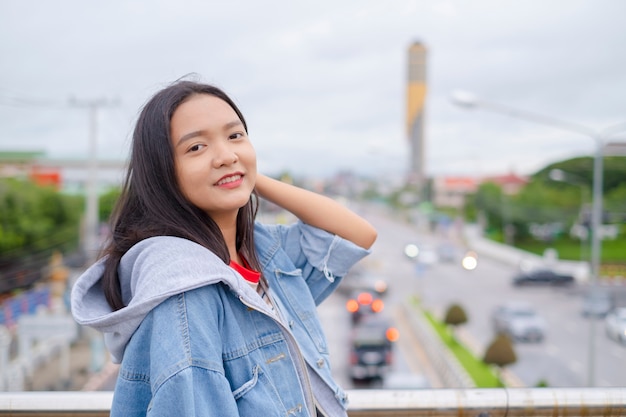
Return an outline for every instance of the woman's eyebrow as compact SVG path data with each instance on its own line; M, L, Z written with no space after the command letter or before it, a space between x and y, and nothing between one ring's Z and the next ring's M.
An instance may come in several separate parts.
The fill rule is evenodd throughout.
M186 134L181 137L177 142L177 146L178 146L182 143L188 140L201 135L205 133L205 130L198 130ZM239 120L236 120L229 122L224 125L223 130L227 130L232 128L234 127L241 126L244 124Z
M178 140L177 145L178 146L182 144L184 142L197 136L199 136L203 134L204 132L204 130L197 130L199 131L194 131L186 134L184 135Z

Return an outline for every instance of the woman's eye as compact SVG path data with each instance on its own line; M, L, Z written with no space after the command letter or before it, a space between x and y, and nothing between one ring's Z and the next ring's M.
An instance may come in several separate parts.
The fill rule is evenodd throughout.
M197 144L189 148L189 152L195 152L200 150L204 145L201 144Z
M244 136L243 135L243 134L239 132L237 133L232 134L228 137L231 139L238 139Z

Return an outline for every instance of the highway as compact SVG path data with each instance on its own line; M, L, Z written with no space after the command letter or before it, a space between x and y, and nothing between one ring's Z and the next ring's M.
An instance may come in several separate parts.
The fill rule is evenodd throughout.
M542 381L553 387L588 387L590 363L592 365L595 387L626 386L626 348L607 338L604 332L604 324L600 318L595 321L595 341L593 362L589 362L591 320L581 316L582 296L586 286L578 284L571 287L513 287L510 282L516 268L490 259L488 254L479 254L478 268L471 271L464 270L459 263L438 263L420 269L403 254L403 247L410 242L434 244L445 238L436 234L422 233L402 219L395 219L382 210L369 208L361 212L379 230L379 237L370 256L360 265L388 278L389 290L386 305L386 312L394 312L399 302L414 294L418 294L424 306L441 319L450 303L460 303L467 312L469 321L462 328L469 346L481 357L494 336L490 315L496 305L505 300L524 300L532 304L548 323L547 338L541 343L515 343L517 362L509 368L525 386L534 386ZM347 380L347 336L349 321L343 305L344 299L336 293L320 307L320 314L328 335L334 374L345 387L351 387L351 382ZM406 350L406 339L404 346L399 343L396 350L396 367L417 372L426 372L412 356L421 354L416 348ZM626 289L614 286L613 291L622 299Z

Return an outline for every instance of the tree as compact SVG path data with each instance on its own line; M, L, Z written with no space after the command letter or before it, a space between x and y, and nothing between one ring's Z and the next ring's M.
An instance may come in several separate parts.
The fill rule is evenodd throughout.
M0 273L1 293L30 285L42 277L42 269L46 267L49 257L54 251L65 252L71 251L78 247L83 198L76 196L67 196L50 187L42 187L24 179L4 178L0 180Z
M500 375L503 368L516 362L517 358L510 337L504 333L499 333L488 347L482 361L489 365L495 365L499 370Z
M582 192L588 196L587 206L591 204L594 159L590 157L579 157L550 164L530 176L530 181L514 196L505 195L496 183L482 183L476 192L467 196L464 211L467 220L477 220L482 215L486 221L485 227L488 236L497 241L503 241L500 235L505 222L515 228L515 243L530 239L529 226L532 224L563 223L563 230L567 230L580 219ZM626 183L626 157L612 157L604 157L604 169L603 192L606 216L609 221L622 222L624 217L623 205ZM576 179L576 184L551 180L549 173L554 169L560 169Z
M114 207L121 194L121 188L111 188L104 194L100 195L99 200L99 222L107 222L111 215Z
M78 242L80 226L80 218L82 210L82 201L81 197L64 195L52 188L39 186L27 180L13 179L1 179L0 184L0 258L17 257L23 254L44 251L51 253L53 249L68 250L75 248Z
M444 319L444 323L456 329L456 327L466 323L468 319L467 315L464 309L458 304L452 304L447 311Z

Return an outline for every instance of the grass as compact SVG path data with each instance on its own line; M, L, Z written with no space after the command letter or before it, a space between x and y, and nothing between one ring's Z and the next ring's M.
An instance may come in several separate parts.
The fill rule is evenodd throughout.
M450 330L446 324L434 318L430 312L422 310L418 308L424 315L443 342L450 350L470 376L478 388L488 388L503 387L504 385L500 379L494 372L491 366L484 363L481 359L477 358L462 344L461 344Z
M568 260L584 260L589 261L591 256L589 243L582 247L580 242L565 238L561 238L550 243L531 240L514 243L517 248L536 254L542 255L547 248L553 248L558 252L559 259ZM602 242L600 271L600 277L626 277L626 239L621 238L614 240L605 240Z
M589 241L583 246L579 241L563 238L549 242L545 242L533 240L527 240L519 242L515 242L516 247L523 250L540 255L548 248L554 248L558 253L560 259L573 260L589 259L591 248ZM603 263L626 263L626 239L606 240L602 241L602 249L601 258Z

